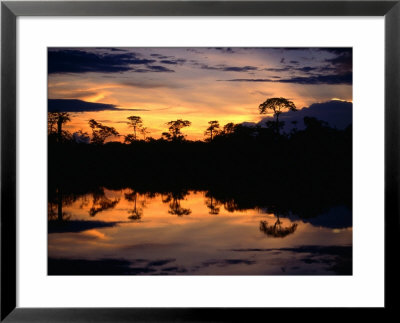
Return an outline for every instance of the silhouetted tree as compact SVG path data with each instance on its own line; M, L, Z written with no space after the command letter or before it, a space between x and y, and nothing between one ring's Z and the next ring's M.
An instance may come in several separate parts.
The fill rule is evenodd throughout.
M138 139L137 138L136 131L142 127L143 122L141 118L142 117L136 116L129 116L127 119L129 120L128 125L134 129L134 140Z
M92 130L92 142L95 144L103 144L106 139L111 136L118 136L119 134L115 128L113 127L109 127L101 124L93 119L89 120L89 125Z
M141 127L143 128L139 128L141 129L139 130L142 135L143 135L143 139L146 140L146 138L147 134L151 133L147 130L147 127Z
M57 125L57 142L61 142L63 138L63 133L62 126L69 121L70 121L70 117L69 113L65 112L49 112L48 115L48 128L49 134L50 134L54 133L55 129L55 125Z
M185 136L182 134L181 129L185 127L191 126L191 122L187 120L177 119L179 120L171 121L165 124L169 126L169 133L164 132L162 135L166 138L164 139L175 141L179 141L184 140Z
M278 135L279 133L279 115L284 112L291 111L297 111L297 109L294 103L284 98L280 97L281 98L270 98L266 100L266 101L259 105L259 110L260 114L266 114L268 109L269 110L273 111L274 116L276 120L276 130Z
M48 135L50 135L56 133L57 128L56 127L58 118L57 113L51 112L49 112L48 115Z
M209 140L212 141L215 136L219 133L219 130L220 126L218 121L209 121L208 124L210 125L206 130L204 134L205 136L209 136Z
M226 135L228 135L233 134L236 128L236 125L235 124L231 122L232 123L226 123L228 124L224 125L223 129L223 133Z
M135 140L135 138L133 134L129 134L125 136L124 137L124 143L130 144L134 142Z

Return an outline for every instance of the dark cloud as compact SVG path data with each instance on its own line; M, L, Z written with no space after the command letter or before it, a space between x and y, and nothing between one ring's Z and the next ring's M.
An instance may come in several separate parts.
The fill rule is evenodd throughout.
M170 69L163 66L150 66L150 65L145 68L137 68L132 70L135 72L141 73L156 72L175 72L175 71Z
M186 62L186 60L184 59L164 59L160 61L160 63L174 65L182 64Z
M174 262L177 260L175 259L161 259L159 260L151 261L146 265L151 266L162 266L169 263Z
M105 50L111 51L114 52L127 52L127 50L126 49L116 48L99 47L96 47L96 49Z
M308 73L308 72L318 70L318 68L316 67L304 66L306 67L296 68L297 71L305 72Z
M352 70L352 48L335 48L326 50L330 53L334 54L335 56L331 58L325 59L325 62L329 63L331 67L335 69L338 73L342 73L351 72Z
M212 70L224 71L229 72L245 72L254 71L258 70L258 68L253 66L232 66L220 65L212 66L205 64L199 64L201 69Z
M80 50L62 49L64 50L49 50L48 55L48 74L59 73L76 73L99 72L108 73L128 71L132 69L131 65L148 65L156 61L152 60L139 58L134 53L114 54L102 54Z
M157 72L174 72L174 70L169 69L163 66L159 66L158 65L154 66L148 66L148 70L150 71Z
M140 80L128 80L126 81L122 81L120 84L127 86L128 86L147 89L156 88L181 88L185 86L184 84L179 84L171 82L164 82L164 83L156 81Z
M113 110L118 111L122 110L133 111L146 111L143 109L131 109L117 108L116 105L111 104L97 103L87 102L82 100L72 99L48 99L48 112L87 112L98 111Z
M321 75L320 75L301 77L294 77L286 79L282 79L275 81L278 82L285 83L308 84L347 84L351 85L352 83L352 73L348 73L344 74Z
M346 55L342 55L329 59L324 60L329 63L336 68L338 68L342 70L351 70L352 68L352 56Z
M320 51L323 51L328 52L337 55L341 56L342 55L351 56L352 54L352 48L347 47L341 48L343 47L339 47L335 48L319 48Z
M233 265L242 264L251 265L255 263L256 262L252 260L242 259L212 259L210 260L204 261L201 266L202 267L214 266L223 267Z
M163 66L151 65L157 61L153 59L140 58L137 54L114 48L111 48L107 50L124 53L98 53L75 49L62 49L58 50L50 49L48 53L48 74L63 73L84 73L93 72L110 73L131 71L143 73L150 72L174 72L174 71ZM183 60L178 59L169 61L170 62L183 63ZM164 56L157 56L160 58Z
M224 53L228 53L232 54L236 52L236 51L229 47L215 47L217 48L212 48L214 49Z
M352 211L348 207L344 206L336 206L331 208L326 212L316 217L306 218L301 218L301 222L309 223L316 227L324 227L332 229L336 229L351 228L352 226ZM293 217L289 217L292 219L298 220L300 219Z
M293 68L290 66L285 66L287 67L279 68L266 68L262 69L265 71L278 72L285 72L290 70Z
M347 73L345 74L318 75L300 77L296 77L277 79L274 80L270 78L256 79L240 79L220 80L218 81L239 82L270 82L289 83L293 83L306 85L327 84L333 85L334 84L345 84L352 85L352 73Z

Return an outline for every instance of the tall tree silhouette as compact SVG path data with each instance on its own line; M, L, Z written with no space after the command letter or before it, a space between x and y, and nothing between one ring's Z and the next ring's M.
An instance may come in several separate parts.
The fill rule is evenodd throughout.
M279 115L284 112L291 111L297 111L295 104L291 101L281 97L279 98L270 98L266 100L266 101L259 105L259 110L260 114L266 114L269 110L273 111L275 119L276 127L276 133L279 134Z
M140 116L129 116L127 119L129 120L128 125L133 128L134 132L134 140L137 140L137 136L136 134L137 130L141 128L143 124L143 122Z
M220 126L218 121L210 121L208 122L209 126L206 130L204 134L209 137L209 140L212 141L215 136L219 133L219 130Z
M148 131L147 127L141 127L139 131L141 131L139 132L143 135L143 139L146 140L147 134L151 133L149 132L151 131Z
M169 133L165 132L161 135L168 140L176 141L180 141L184 140L185 136L182 134L181 129L185 127L191 126L191 122L187 120L177 119L179 120L171 121L165 124L169 126Z
M93 119L89 120L89 125L92 130L92 142L95 144L103 144L106 139L111 136L118 136L119 134L115 128L113 127L109 127L101 124Z
M54 133L55 131L55 125L57 125L57 142L61 142L63 137L63 133L62 126L69 121L70 121L70 117L69 113L65 112L52 112L48 113L48 129L49 133Z

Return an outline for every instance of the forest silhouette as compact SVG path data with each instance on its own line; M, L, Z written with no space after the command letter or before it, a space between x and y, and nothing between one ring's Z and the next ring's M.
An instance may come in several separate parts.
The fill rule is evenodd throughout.
M217 120L211 120L204 132L204 140L187 140L183 131L192 124L189 120L178 119L166 123L167 130L158 140L148 136L141 116L130 116L127 121L134 133L124 136L124 142L107 142L107 138L119 135L115 128L104 125L92 118L89 122L92 135L79 131L73 135L62 128L72 118L66 112L53 112L48 114L48 162L49 202L60 205L57 201L67 201L75 196L95 192L96 202L91 211L93 216L103 208L112 208L118 201L106 200L100 188L118 189L131 188L135 192L150 194L160 193L165 195L170 208L169 213L181 216L190 214L191 210L182 208L179 202L189 190L201 190L207 192L210 214L217 214L220 205L224 205L227 210L242 210L256 207L269 209L279 217L294 211L301 217L313 217L335 205L347 205L351 210L352 198L352 125L343 130L330 127L326 122L310 117L304 117L305 129L299 130L294 127L290 133L281 132L285 122L279 121L279 115L285 111L295 111L296 107L292 102L283 98L272 98L259 105L259 112L263 114L271 110L274 116L274 120L266 122L266 127L229 123L221 127ZM136 205L136 195L128 196L134 203L130 219L141 219L141 210ZM278 227L261 224L260 230L269 234Z

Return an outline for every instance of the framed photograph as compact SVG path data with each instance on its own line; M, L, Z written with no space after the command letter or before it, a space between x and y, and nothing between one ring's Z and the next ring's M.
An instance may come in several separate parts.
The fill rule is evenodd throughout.
M398 281L393 262L399 235L398 181L400 53L400 1L141 1L41 2L3 1L1 8L1 139L1 320L6 322L35 321L69 322L102 321L242 321L250 315L282 315L283 310L292 309L289 315L297 315L301 308L375 308L378 316L395 306L390 292Z

